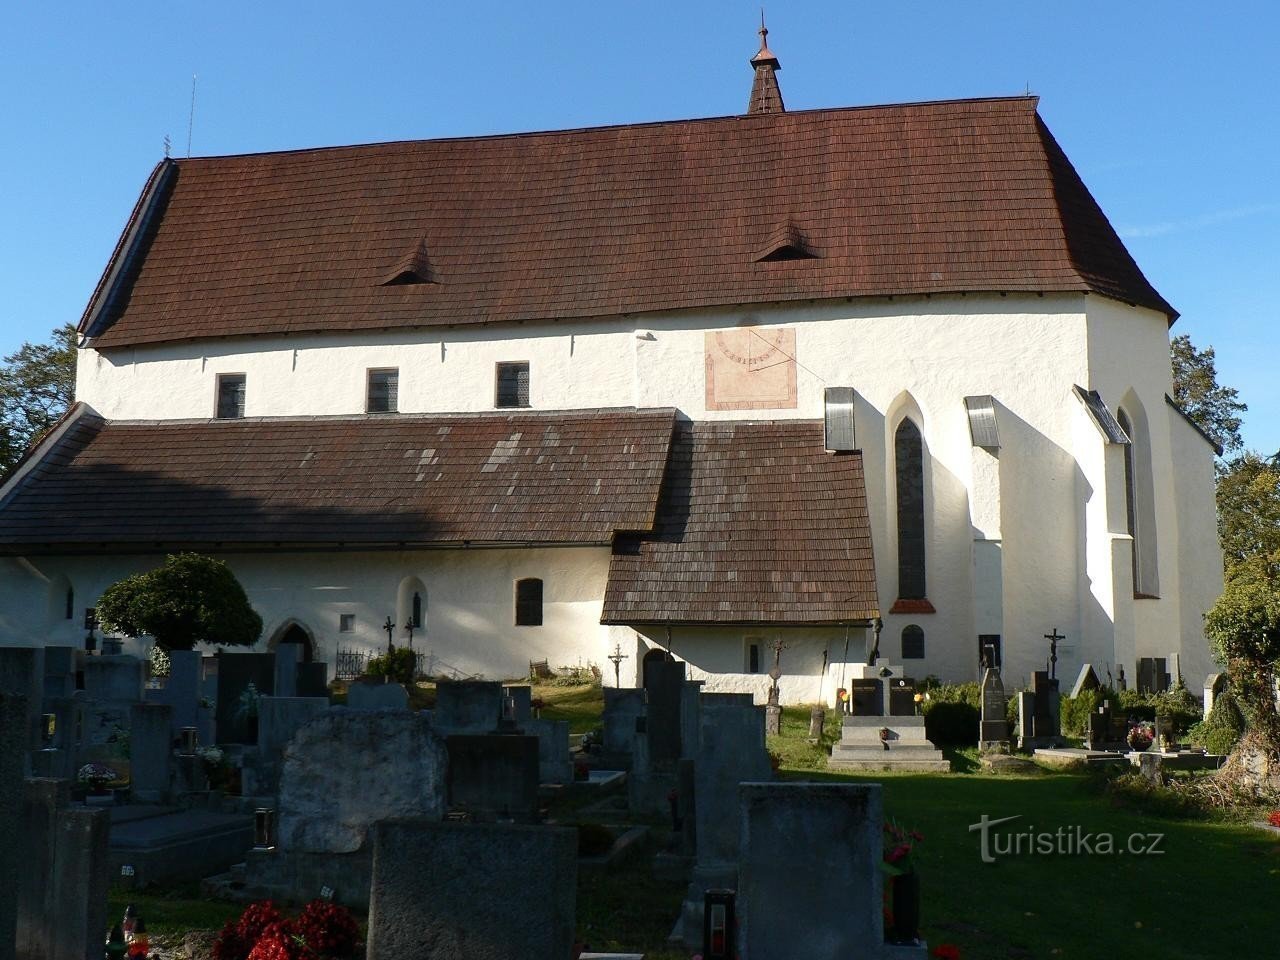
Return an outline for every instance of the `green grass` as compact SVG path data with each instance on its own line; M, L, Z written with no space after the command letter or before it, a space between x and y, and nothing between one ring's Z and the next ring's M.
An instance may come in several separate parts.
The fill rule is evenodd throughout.
M585 684L573 686L562 686L546 683L533 685L532 698L541 698L545 704L541 714L544 719L569 721L571 734L579 734L602 727L603 695L601 686L597 684Z
M127 905L133 904L145 921L150 935L166 940L180 938L191 930L220 930L227 920L237 918L243 910L243 905L203 898L194 884L178 886L168 889L156 889L145 891L131 890L119 884L112 884L108 897L108 919L111 924L119 922Z

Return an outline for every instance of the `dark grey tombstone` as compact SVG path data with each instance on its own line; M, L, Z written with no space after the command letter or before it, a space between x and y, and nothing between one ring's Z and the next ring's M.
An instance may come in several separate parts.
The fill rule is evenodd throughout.
M297 681L297 697L304 698L329 697L328 680L328 664L324 662L314 662L298 664Z
M53 902L48 895L54 874L55 848L59 812L69 805L71 780L37 778L25 780L21 843L21 854L23 866L23 882L18 892L17 911L17 960L43 960L48 957L52 944L52 928L58 921Z
M696 857L696 762L694 758L686 757L677 762L677 814L680 824L680 852L686 857Z
M275 664L274 695L290 698L297 696L297 683L298 669L304 660L305 650L301 644L291 642L279 643L275 651Z
M981 705L980 742L989 743L1008 741L1009 735L1006 708L1007 702L999 669L992 667L985 670L980 693Z
M396 683L353 684L348 687L347 705L350 709L371 710L389 709L406 710L409 706L409 694L403 685Z
M1169 687L1170 678L1166 668L1166 658L1153 658L1147 657L1138 659L1137 666L1137 689L1138 693L1152 694L1162 692Z
M481 821L504 820L531 822L537 818L539 775L539 739L535 736L496 734L459 734L446 737L448 756L448 795L452 809L464 811Z
M884 939L882 905L882 802L880 785L816 783L743 783L740 788L741 853L737 905L741 956L753 960L830 960L835 957L879 956ZM816 856L822 860L821 881L797 882L807 876Z
M1036 671L1033 676L1034 709L1033 722L1033 736L1039 740L1053 739L1061 735L1058 723L1059 710L1058 697L1058 680L1049 678L1048 671Z
M1019 731L1019 749L1025 749L1032 745L1034 737L1035 696L1033 692L1024 690L1016 693Z
M652 761L670 761L678 759L682 753L682 703L684 695L686 664L682 661L653 661L645 667L646 687L646 735L648 739L649 755Z
M695 757L699 749L700 727L700 708L703 701L701 692L705 682L701 680L686 680L682 689L681 706L681 743L682 757Z
M158 691L148 691L148 701L170 705L172 709L171 723L176 736L183 727L200 727L200 679L202 654L196 651L176 650L170 653L170 673L162 689Z
M44 677L43 694L44 698L69 697L76 691L77 650L73 647L63 646L50 646L44 648Z
M168 801L171 791L173 739L172 722L172 709L168 704L140 703L132 705L130 713L130 775L132 796L135 801L145 803L164 803Z
M697 814L698 858L700 863L725 864L736 862L739 849L738 798L737 785L747 781L767 781L772 779L771 761L765 745L764 708L748 704L726 703L703 703L701 746L695 762L696 792L699 799Z
M1106 748L1110 743L1112 727L1112 718L1109 705L1105 702L1089 714L1086 736L1086 745L1091 749L1098 750Z
M30 771L30 752L41 747L39 720L42 709L43 683L43 650L32 647L0 647L0 693L23 697L26 712L22 720L6 728L6 735L10 731L24 731L24 735L20 737L24 750L22 775Z
M387 820L372 828L374 850L367 947L367 960L565 960L573 954L577 887L577 832L571 828L444 823L416 820Z
M127 655L85 657L82 665L85 681L85 693L92 700L125 703L139 702L144 699L145 665L141 659Z
M613 688L605 687L603 691L604 700L603 729L604 748L606 753L625 756L630 755L636 729L635 720L644 715L645 690L636 688Z
M432 724L443 734L463 733L474 734L490 733L495 730L501 717L503 695L501 681L450 681L437 683L436 692L436 706L432 716Z
M512 718L518 725L532 717L532 688L527 685L513 685L504 687L504 696L512 700L513 713Z
M852 714L858 716L883 716L884 701L881 681L877 679L854 679L849 682L849 690Z
M901 677L895 677L888 681L890 685L889 696L889 715L894 716L914 716L917 711L915 700L915 682L913 678Z
M316 715L330 708L328 698L274 697L262 697L259 702L259 748L267 758L277 758L283 754L284 749L300 728L311 721Z
M27 698L0 690L0 739L0 824L4 825L0 830L0 957L11 956L15 953L19 870L25 872L21 856L21 831L14 827L20 822L23 806L23 779L28 747L23 738L9 735L10 731L23 729L27 721Z
M251 683L259 695L274 695L275 667L275 655L271 653L221 653L217 655L216 731L218 741L224 743L250 744L256 742L255 724L240 700Z
M109 876L108 853L110 814L106 809L67 808L60 811L57 816L53 871L50 898L57 921L52 928L52 949L49 956L63 960L88 960L102 955L104 936L108 924L107 901Z
M528 718L521 723L521 729L525 735L537 737L539 745L539 781L544 784L565 784L572 781L573 773L569 742L569 721Z

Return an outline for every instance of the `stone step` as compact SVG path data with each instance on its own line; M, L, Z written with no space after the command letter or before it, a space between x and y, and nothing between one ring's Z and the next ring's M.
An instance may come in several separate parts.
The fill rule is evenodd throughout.
M891 729L924 728L925 720L924 716L881 716L849 715L842 718L842 728L866 728L879 729L885 727Z
M842 744L836 744L832 750L831 758L875 758L890 759L895 757L908 758L922 757L931 758L942 758L942 752L929 744L896 746L887 751L880 747L853 746Z

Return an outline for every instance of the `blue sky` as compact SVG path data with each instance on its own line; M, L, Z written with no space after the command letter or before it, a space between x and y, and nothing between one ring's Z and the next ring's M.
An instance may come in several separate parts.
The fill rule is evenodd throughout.
M186 2L12 4L0 44L0 291L0 354L78 318L167 134L177 156L185 155L192 74L199 74L191 153L206 155L385 140L426 138L740 113L749 92L759 5L739 2L659 3L598 2L516 3ZM1274 372L1280 295L1280 90L1280 3L934 2L842 2L770 3L770 45L781 60L783 96L791 109L1035 92L1043 116L1151 280L1184 315L1173 329L1217 350L1220 382L1237 387L1247 404L1245 443L1269 453L1280 449L1280 387Z

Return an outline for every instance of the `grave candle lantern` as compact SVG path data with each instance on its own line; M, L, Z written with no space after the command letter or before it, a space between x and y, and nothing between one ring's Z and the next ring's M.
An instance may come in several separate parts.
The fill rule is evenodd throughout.
M256 808L255 813L255 828L254 845L255 849L266 850L274 849L274 825L275 811L270 808Z
M183 755L190 756L196 753L198 745L198 731L196 727L192 726L183 726L180 731L181 741L180 750Z

